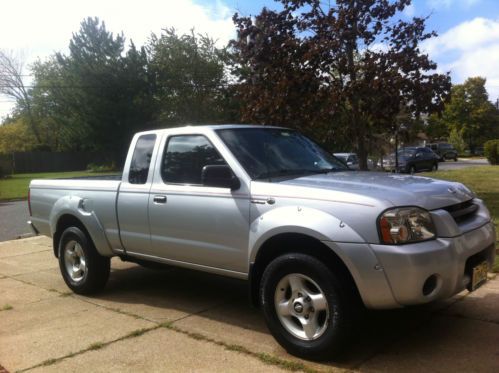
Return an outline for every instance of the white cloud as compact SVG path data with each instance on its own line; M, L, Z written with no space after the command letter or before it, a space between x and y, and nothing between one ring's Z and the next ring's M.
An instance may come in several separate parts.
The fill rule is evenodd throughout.
M411 18L415 16L416 12L416 8L414 4L412 2L410 5L406 7L403 11L403 13L406 17Z
M218 0L211 6L204 5L202 1L190 0L143 0L139 1L105 0L70 1L66 0L19 0L2 2L0 18L0 49L25 50L29 56L28 62L33 62L37 57L44 58L57 51L66 51L73 32L78 31L80 23L85 17L96 16L105 21L107 29L117 34L123 31L128 43L132 38L136 45L143 45L152 33L159 34L162 28L174 27L180 32L188 32L194 27L196 32L205 33L218 40L219 45L223 45L235 35L235 28L231 19L233 11L220 0ZM0 95L0 118L9 111L12 105L4 102L5 98Z
M433 56L440 55L452 50L456 50L464 52L472 50L478 47L490 44L490 43L499 42L499 21L479 17L472 20L464 22L452 28L443 34L436 38L430 39L425 45L425 49Z
M481 0L427 0L428 5L432 8L437 9L448 9L455 6L459 6L463 8L468 8L481 2Z
M482 18L476 18L472 20L464 22L454 27L438 37L430 40L424 46L424 48L434 60L445 60L445 63L439 64L439 71L451 71L452 77L454 83L461 83L469 77L480 76L487 78L487 89L491 100L495 101L499 96L499 20L494 20Z

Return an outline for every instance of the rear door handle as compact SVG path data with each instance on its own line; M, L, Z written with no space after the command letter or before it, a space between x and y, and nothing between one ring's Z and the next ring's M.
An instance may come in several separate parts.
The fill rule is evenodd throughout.
M153 202L157 204L165 204L167 201L167 197L163 195L157 195L153 197Z

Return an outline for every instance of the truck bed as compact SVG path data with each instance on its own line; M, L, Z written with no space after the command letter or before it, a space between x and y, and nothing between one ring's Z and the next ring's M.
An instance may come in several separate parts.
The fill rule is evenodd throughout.
M99 231L106 235L111 244L119 242L119 230L116 215L116 203L121 181L121 175L98 175L94 176L60 179L35 179L30 182L30 193L31 221L41 234L51 236L56 229L55 223L62 214L76 214L79 219L88 225L94 223L98 227L92 231ZM80 203L87 200L84 206Z

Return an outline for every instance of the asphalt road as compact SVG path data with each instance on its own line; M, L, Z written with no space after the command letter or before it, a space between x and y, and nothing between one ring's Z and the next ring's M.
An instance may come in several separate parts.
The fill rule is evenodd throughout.
M439 165L439 170L449 170L460 169L468 167L479 166L487 165L488 161L484 158L479 158L481 159L458 159L457 163L451 160L449 160L444 162L440 162Z
M26 223L29 217L27 201L8 201L6 202L0 202L0 242L23 237L32 233L29 227Z
M30 235L31 231L26 222L28 219L28 210L26 201L15 201L11 202L0 202L0 242ZM449 161L439 163L439 170L446 170L461 169L464 168L489 164L485 159L462 160L462 159L457 162Z

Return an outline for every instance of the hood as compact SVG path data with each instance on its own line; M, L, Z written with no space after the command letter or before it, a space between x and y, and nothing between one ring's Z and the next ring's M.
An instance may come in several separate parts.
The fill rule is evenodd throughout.
M381 201L387 201L396 206L418 206L430 210L436 209L470 200L476 196L469 189L460 183L438 180L426 177L375 172L360 172L351 171L347 172L334 172L326 174L315 174L292 179L274 181L284 186L292 186L313 188L327 192L332 192L336 191L375 199ZM317 190L317 195L321 194Z

